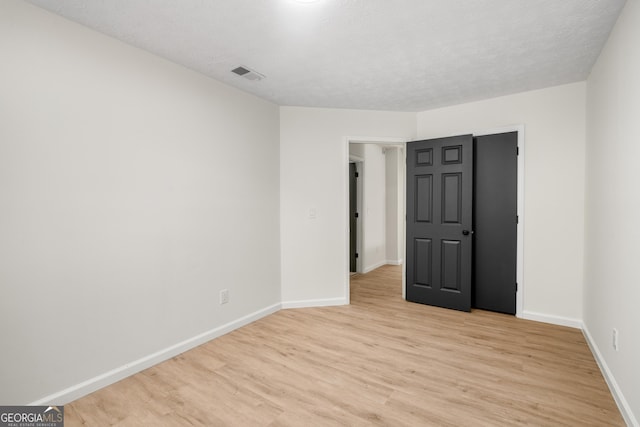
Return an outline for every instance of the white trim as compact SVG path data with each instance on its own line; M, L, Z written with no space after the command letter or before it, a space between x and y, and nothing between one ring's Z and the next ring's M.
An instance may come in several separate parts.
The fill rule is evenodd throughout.
M209 341L276 312L281 309L281 304L277 303L198 335L109 371L28 404L30 406L37 406L54 404L63 405L139 372L178 355Z
M546 323L574 328L579 329L583 329L583 322L579 319L565 317L547 314L528 311L523 311L519 317L523 319Z
M390 137L373 137L352 136L348 136L344 137L347 143L347 151L349 143L372 144L392 145L403 146L408 141L404 138Z
M640 424L634 415L630 406L619 387L614 376L610 370L595 341L592 337L586 325L583 325L582 331L588 345L606 381L612 395L627 425L638 427Z
M340 297L342 298L315 299L311 300L303 300L282 302L282 309L302 308L319 307L323 307L345 305L349 305L349 299Z
M387 264L389 263L385 260L379 262L369 266L363 269L363 274L369 273L370 272L378 268Z
M401 265L403 264L403 260L401 259L397 259L399 260L386 260L386 264L389 265Z

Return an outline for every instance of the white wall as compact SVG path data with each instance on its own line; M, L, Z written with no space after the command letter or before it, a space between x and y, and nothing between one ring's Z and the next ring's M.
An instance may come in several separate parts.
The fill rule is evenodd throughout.
M26 404L153 354L200 335L280 302L279 249L279 107L233 89L19 1L0 1L0 314L0 404ZM221 307L217 302L221 288L230 290L230 304Z
M406 180L406 147L397 149L398 163L397 175L398 177L398 186L397 213L398 221L396 225L397 229L397 235L398 257L397 261L404 263L406 246L405 237L405 220Z
M524 258L524 313L526 317L580 326L582 317L584 193L585 113L585 83L572 84L418 113L418 138L422 139L491 130L507 126L523 124L525 128L525 203Z
M349 144L349 154L357 157L361 159L364 159L364 150L365 144L355 143L351 143L353 144Z
M282 280L282 295L284 307L318 303L339 304L347 302L346 288L348 265L348 249L346 239L348 230L347 215L348 149L345 137L382 137L412 139L415 133L415 113L405 113L290 107L282 107L280 111L281 143L280 148ZM311 208L316 209L317 215L315 219L310 219L308 213Z
M588 80L587 93L586 245L584 312L585 328L600 361L611 376L613 391L626 409L627 421L630 425L640 425L640 370L638 366L640 359L640 281L638 277L638 250L640 239L640 228L637 223L640 216L640 168L637 163L640 156L640 52L637 45L640 38L640 2L628 1L607 43ZM619 352L612 349L612 328L619 330Z
M359 170L358 186L362 194L358 194L359 205L360 237L361 245L358 250L358 260L361 266L359 270L363 273L367 273L385 263L385 168L385 158L380 146L376 145L360 143L350 143L349 148L349 153L363 160L356 165Z
M385 226L386 230L386 262L392 264L398 264L402 262L403 254L403 247L402 240L404 221L403 223L404 199L404 179L403 175L404 171L402 165L404 161L403 152L401 148L394 148L390 147L386 149L385 159L386 163L385 170L386 212Z
M640 379L634 363L640 359L640 345L635 328L640 322L634 303L640 300L633 267L640 203L635 186L640 180L634 161L638 156L640 59L634 42L639 39L640 5L630 1L588 82L588 105L585 100L586 84L578 83L416 114L408 113L277 107L19 1L0 1L0 302L0 404L25 404L100 375L138 361L155 353L159 358L202 340L248 316L269 312L281 301L287 306L346 302L347 162L346 136L421 139L524 124L526 144L525 310L530 316L581 322L584 278L584 320L587 332L630 414L640 408ZM588 129L587 160L587 221L584 225L585 125ZM620 352L613 352L609 344L612 327L620 331ZM222 307L217 304L221 288L230 289L231 303ZM583 230L587 236L586 266L583 257Z
M398 252L397 229L396 225L398 220L397 202L398 200L397 169L397 150L392 148L387 148L385 151L385 212L385 250L386 248L385 259L388 261L398 260Z
M380 145L370 144L364 144L364 160L362 173L363 183L363 210L362 214L363 234L362 238L363 246L362 253L363 273L366 273L386 264L386 237L385 233L386 221L386 214L385 171L386 165L385 156Z

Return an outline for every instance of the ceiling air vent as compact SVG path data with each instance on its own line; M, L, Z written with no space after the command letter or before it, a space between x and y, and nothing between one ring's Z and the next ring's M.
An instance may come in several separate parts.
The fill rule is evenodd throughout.
M237 75L252 81L257 81L262 80L265 76L244 66L238 66L238 67L232 70L231 71Z

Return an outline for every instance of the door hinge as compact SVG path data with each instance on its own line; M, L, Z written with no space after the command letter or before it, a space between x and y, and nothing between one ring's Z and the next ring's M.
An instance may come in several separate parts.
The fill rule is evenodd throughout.
M355 258L358 258L359 256L359 254L357 253L355 253Z
M519 217L520 216L516 215L516 224L519 224Z
M358 178L359 177L359 173L357 172L355 172L355 178Z
M517 293L518 289L518 284L516 281L515 286L515 290Z
M354 215L356 219L357 218L359 217L359 213L356 212Z
M516 155L519 156L519 147L516 147Z

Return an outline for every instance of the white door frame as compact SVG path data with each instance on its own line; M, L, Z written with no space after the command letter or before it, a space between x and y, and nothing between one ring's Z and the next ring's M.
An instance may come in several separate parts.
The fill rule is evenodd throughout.
M506 127L479 130L468 132L456 132L450 135L429 137L424 139L469 134L480 136L512 132L517 132L517 145L519 153L517 160L517 213L518 217L517 232L517 255L516 278L517 283L516 300L516 317L522 318L524 313L525 282L524 277L524 244L525 200L525 125L511 125ZM349 143L364 143L384 145L392 144L406 147L407 140L402 138L368 137L344 137L344 144L345 153L343 157L344 185L346 212L344 216L347 220L346 225L344 253L347 261L349 256L349 181L348 177L349 163ZM350 303L349 267L347 262L347 270L345 274L345 300ZM406 300L406 253L402 273L402 296ZM406 248L406 222L401 242ZM406 198L403 212L406 214ZM404 149L405 159L406 165L406 149ZM404 185L406 190L406 172Z
M344 247L344 254L347 261L346 266L346 271L344 275L344 297L347 304L350 304L350 287L349 256L349 168L349 164L353 156L349 157L349 143L360 144L395 145L404 147L407 141L406 138L386 137L370 137L348 136L343 138L344 149L343 162L343 180L345 184L343 188L346 211L344 217L346 220ZM405 294L405 277L403 268L402 290L403 298ZM360 220L359 225L360 234L358 235L359 240L362 232L361 222ZM406 149L402 151L406 154ZM403 245L404 243L404 234L403 236Z

